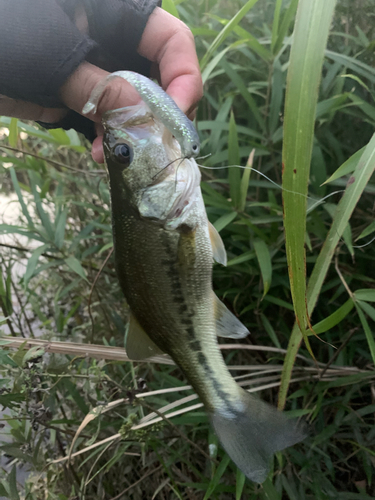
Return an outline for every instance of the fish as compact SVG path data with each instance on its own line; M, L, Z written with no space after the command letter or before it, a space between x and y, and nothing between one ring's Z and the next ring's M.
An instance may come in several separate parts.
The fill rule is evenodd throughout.
M302 440L305 436L304 430L282 412L252 395L239 386L230 374L219 349L217 336L238 339L246 337L250 332L215 294L212 287L213 260L226 265L225 247L218 232L208 220L200 187L200 171L194 158L181 158L181 147L174 135L150 109L145 103L134 106L110 111L103 115L104 136L103 143L105 162L109 177L116 273L130 310L126 347L127 355L134 360L143 360L161 353L168 354L176 363L203 402L206 412L222 446L237 467L252 481L262 484L268 475L272 454Z
M197 157L200 151L200 142L198 134L192 122L180 109L175 102L169 95L165 93L161 87L148 78L140 74L130 71L117 71L109 75L97 85L91 95L89 100L85 105L82 111L83 115L92 112L96 113L99 100L105 88L112 79L120 77L127 81L136 89L143 101L149 108L170 131L180 143L182 157L186 158Z

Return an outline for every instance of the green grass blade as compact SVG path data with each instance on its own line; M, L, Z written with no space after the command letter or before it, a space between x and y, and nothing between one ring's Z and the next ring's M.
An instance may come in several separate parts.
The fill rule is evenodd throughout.
M272 53L276 55L281 49L284 42L284 39L293 20L298 4L298 0L292 0L284 15L279 27L277 39L274 45Z
M246 206L248 189L249 188L249 184L253 161L255 150L253 150L248 159L246 166L247 167L244 171L241 179L240 190L240 203L239 210L244 211Z
M332 260L337 245L340 240L351 215L375 169L375 133L366 147L361 159L356 168L351 179L348 183L342 198L339 203L334 216L332 224L324 245L318 257L308 284L307 293L307 305L309 314L311 315L315 307L317 301L325 278ZM302 335L297 325L295 325L290 338L286 356L284 362L281 380L278 405L281 410L284 407L287 393L296 356L302 339Z
M271 60L272 58L271 52L263 45L252 35L244 29L238 26L233 31L240 37L242 41L265 61L267 62Z
M25 274L24 275L24 287L26 288L29 280L31 279L38 263L39 259L43 253L47 251L49 249L49 245L47 244L43 244L34 250L31 255L28 261Z
M342 321L349 313L353 309L354 305L353 299L349 298L346 302L333 313L329 316L323 320L313 326L314 332L318 334L323 333L331 329ZM311 331L306 333L311 334Z
M4 272L0 267L0 291L1 307L3 312L6 316L10 316L13 312L13 307L11 287L11 270L12 269L8 268L6 276Z
M287 81L284 128L283 161L284 168L283 177L283 188L284 220L287 256L291 291L297 323L303 333L306 346L313 356L305 330L311 325L309 319L306 308L306 272L305 253L306 205L312 148L313 144L316 107L324 53L336 0L301 0L298 7Z
M236 500L241 500L244 487L246 479L246 477L237 467L236 478Z
M248 105L252 114L253 114L259 125L262 130L265 130L265 124L264 120L254 99L248 90L243 80L230 64L223 59L220 63L227 75L232 81Z
M342 198L339 203L327 238L324 247L319 255L310 279L307 294L308 304L308 308L310 315L315 306L325 277L336 247L349 221L351 215L375 169L375 134L374 134L364 152L361 159L348 183Z
M231 460L228 455L225 455L218 466L214 475L208 486L206 493L204 497L204 500L206 500L210 499L212 494L215 490L218 485L220 480L226 469L231 461Z
M219 232L231 223L236 218L237 214L237 212L233 211L228 213L227 213L220 217L215 221L214 225L218 232Z
M17 178L16 173L13 167L12 166L9 170L13 185L19 201L23 215L25 216L28 222L28 224L30 228L34 228L34 224L31 217L26 204L24 200L20 186Z
M241 40L239 40L228 46L220 52L214 57L212 59L206 66L202 72L202 79L204 85L209 79L213 71L226 53L243 45L244 42Z
M341 177L349 174L353 172L356 166L361 158L364 151L366 147L363 147L355 153L336 170L324 183L325 184L329 183Z
M18 136L18 119L16 118L11 118L9 129L9 138L8 138L10 146L15 148L17 146Z
M32 194L33 194L34 198L35 205L42 225L46 232L50 241L54 241L54 233L51 221L48 213L44 210L41 196L37 188L37 177L33 171L29 171L29 176Z
M216 50L220 45L228 36L231 32L238 24L251 8L256 4L258 0L248 0L248 1L220 32L210 46L207 51L201 62L201 72L205 68L212 56Z
M370 225L365 228L362 232L356 239L356 241L357 241L369 235L375 231L375 221L373 221Z
M10 499L11 500L20 500L20 498L17 487L17 479L16 475L17 473L17 469L15 465L14 464L8 478L9 479Z
M162 3L162 9L166 11L174 16L179 19L180 17L179 15L176 7L173 0L163 0Z
M272 277L272 266L270 253L267 245L264 241L260 239L256 239L254 242L254 247L258 261L262 277L263 283L263 298L267 294L271 285Z
M262 44L250 33L245 29L237 25L232 31L239 37L241 42L245 44L250 48L263 59L267 62L272 59L272 55L270 51ZM215 19L225 26L231 21L226 20L214 15L209 16ZM216 34L215 30L214 32L215 36Z
M262 485L263 489L265 493L265 497L263 497L267 500L279 500L281 499L281 495L276 489L272 482L271 478L269 476L264 483Z
M229 126L228 149L228 165L239 165L240 161L239 147L237 130L234 115L232 110L231 112ZM239 168L228 168L228 180L230 187L230 195L233 205L237 208L239 207L241 200L241 192L240 188L241 182L241 173Z
M357 301L358 304L365 313L375 322L375 308L371 306L371 305L364 301Z
M66 222L68 213L68 209L66 206L58 215L58 216L55 221L55 229L54 242L57 248L61 249L64 243L64 239L66 226Z
M71 270L77 274L82 278L86 280L87 280L86 273L78 259L72 256L71 256L67 258L66 257L65 262Z
M375 289L360 289L355 291L354 295L357 300L359 300L367 302L375 302Z
M368 65L352 57L348 56L344 54L340 54L326 49L326 56L331 59L354 71L355 73L360 75L368 79L374 83L375 81L375 69Z
M373 364L375 365L375 341L373 332L371 330L366 318L364 314L360 303L359 302L356 306L357 312L364 330L369 347L372 359Z
M279 60L275 60L273 65L272 84L272 90L270 106L268 123L268 127L270 135L273 135L277 129L280 125L280 117L282 114L283 108L283 104L285 81L285 71L283 71L282 67Z
M281 349L281 345L278 339L275 331L267 317L263 314L261 314L261 320L264 327L270 338L276 347Z
M277 40L279 28L280 17L280 13L282 4L282 0L276 0L274 13L274 17L272 27L271 49L273 53L273 51Z

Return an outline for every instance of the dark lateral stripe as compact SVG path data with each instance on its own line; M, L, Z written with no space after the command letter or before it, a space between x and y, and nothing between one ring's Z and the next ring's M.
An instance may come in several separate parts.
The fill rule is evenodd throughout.
M199 340L195 339L194 340L189 342L189 345L190 349L196 352L200 352L201 350L201 345Z
M227 406L228 410L236 414L239 413L232 405L228 400L228 395L222 385L218 380L210 366L204 353L201 350L198 354L198 360L199 364L203 367L215 391L219 398L223 400Z

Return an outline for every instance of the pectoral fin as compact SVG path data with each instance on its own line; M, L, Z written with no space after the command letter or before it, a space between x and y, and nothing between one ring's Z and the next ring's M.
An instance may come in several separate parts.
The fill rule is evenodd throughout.
M250 333L248 329L243 325L233 313L232 314L214 293L214 310L216 321L216 327L217 335L221 337L236 339L241 339L246 337Z
M215 261L225 266L227 265L227 257L225 248L222 240L218 232L214 226L208 221L209 234L212 246L213 253L213 257Z
M129 358L133 360L141 360L149 358L149 357L164 354L149 337L140 325L134 315L131 312L129 320L129 324L126 342L126 351Z

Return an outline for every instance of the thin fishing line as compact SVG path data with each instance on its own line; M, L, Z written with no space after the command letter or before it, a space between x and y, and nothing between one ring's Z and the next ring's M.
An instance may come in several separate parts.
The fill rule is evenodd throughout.
M315 202L315 204L307 210L307 213L311 212L315 208L325 200L331 196L340 193L344 192L344 190L340 190L329 194L322 199L318 200L307 195L286 189L281 186L275 182L267 176L262 172L252 167L243 166L239 165L234 165L219 167L211 167L205 166L198 164L201 168L214 170L218 169L227 168L236 168L247 169L249 168L255 172L262 176L279 189L292 194L296 194Z
M337 190L339 191L335 191L327 195L321 199L316 201L316 203L309 208L307 209L307 213L311 212L313 210L319 205L323 203L326 199L336 194L342 193L346 191L344 190ZM308 199L313 200L313 198L307 196Z
M177 169L177 171L179 167L184 159L187 159L187 157L179 157L169 163L158 172L152 177L154 179L163 171L176 161L178 160L182 160L178 166ZM212 155L210 154L212 153L207 154L207 155L198 157L195 159L205 159Z
M353 245L353 248L363 248L369 245L373 242L375 241L375 237L374 237L367 243L362 245L356 246Z
M177 189L177 184L178 180L177 178L178 170L183 161L187 158L185 157L186 158L181 158L181 160L176 169L175 176L175 192Z
M154 179L162 173L162 172L176 161L178 160L182 160L182 161L186 158L180 157L175 159L169 163L159 171L151 178Z
M209 157L210 155L211 157L211 153L208 154L204 156L200 156L195 159L196 160L205 159Z
M212 170L224 168L238 168L247 169L249 168L260 175L267 179L270 183L274 185L278 188L287 192L294 194L300 195L306 198L316 202L312 206L307 209L307 213L310 213L312 211L330 197L336 194L343 193L346 191L344 190L338 190L331 193L319 200L317 200L304 194L285 189L267 176L262 172L257 170L252 167L243 166L239 165L235 165L219 167L212 167L204 166L199 164L200 168L210 169ZM363 248L369 245L375 241L375 237L368 242L362 245L353 245L353 248ZM339 239L343 242L342 238Z

